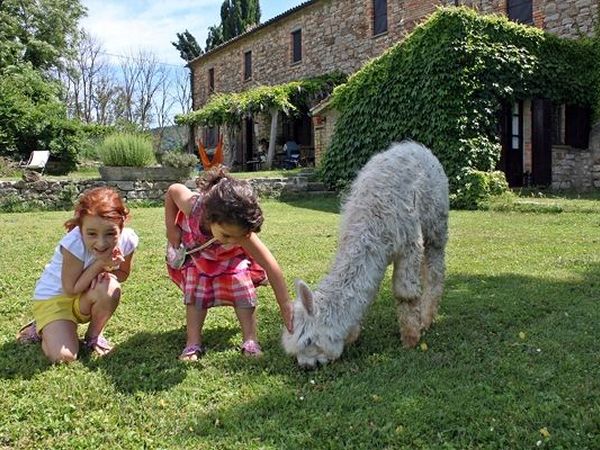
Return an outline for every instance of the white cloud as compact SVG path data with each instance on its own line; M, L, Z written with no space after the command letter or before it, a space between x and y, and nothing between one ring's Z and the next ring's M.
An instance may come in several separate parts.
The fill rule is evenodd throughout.
M82 0L82 4L88 9L88 16L82 20L81 25L97 39L106 53L126 56L135 55L141 50L152 52L160 62L182 66L184 62L171 42L176 41L176 33L188 30L197 40L201 47L204 47L209 27L220 23L220 10L223 0L177 0L173 1L155 0ZM304 2L296 0L262 0L261 5L263 22Z
M201 46L205 43L208 27L220 21L219 11L222 0L193 1L189 0L172 2L148 0L122 1L96 0L84 0L83 4L88 8L88 15L80 24L102 43L103 48L107 53L127 56L137 53L140 49L152 52L160 62L183 66L183 60L179 57L179 53L171 43L176 40L176 34L187 29L195 36Z

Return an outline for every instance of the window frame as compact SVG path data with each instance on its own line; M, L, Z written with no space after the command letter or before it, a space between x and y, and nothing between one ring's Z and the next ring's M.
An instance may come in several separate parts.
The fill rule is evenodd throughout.
M209 94L214 93L215 91L215 72L214 67L210 67L207 72L208 84L208 90Z
M384 34L388 32L389 27L388 16L388 4L387 0L372 0L371 6L372 8L372 24L373 36L379 36Z
M292 65L301 63L303 58L302 51L302 28L298 28L293 30L290 34L291 42L291 63Z
M512 21L524 24L532 25L534 24L533 17L533 0L507 0L506 5L506 13L509 19ZM526 7L527 9L526 13L525 11Z
M252 50L248 50L243 53L243 81L248 81L252 80Z

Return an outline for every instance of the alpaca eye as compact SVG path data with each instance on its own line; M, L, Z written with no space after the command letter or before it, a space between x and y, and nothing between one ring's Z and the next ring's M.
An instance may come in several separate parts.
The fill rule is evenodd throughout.
M312 340L311 338L307 338L304 342L304 346L307 347L308 347L312 344Z

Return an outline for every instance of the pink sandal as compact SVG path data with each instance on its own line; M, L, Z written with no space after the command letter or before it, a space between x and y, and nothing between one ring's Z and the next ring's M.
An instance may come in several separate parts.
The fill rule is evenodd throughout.
M245 356L254 357L258 357L262 356L262 351L260 345L255 341L250 339L242 343L241 350L241 351Z
M182 352L179 356L178 359L182 361L196 361L207 352L205 348L202 344L194 344L185 347Z
M38 343L42 340L40 335L37 331L35 321L32 320L18 330L16 337L17 342L24 344Z
M100 356L103 356L107 354L112 351L113 347L109 341L101 334L93 337L85 337L84 342L84 346L88 349L93 351Z

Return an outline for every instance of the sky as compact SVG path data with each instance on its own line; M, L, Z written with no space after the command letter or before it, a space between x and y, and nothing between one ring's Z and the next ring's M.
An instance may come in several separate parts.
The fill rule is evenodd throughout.
M80 2L88 9L88 15L79 23L102 44L103 49L113 60L118 59L114 55L130 56L137 54L140 50L152 52L158 61L170 65L183 67L184 63L177 50L171 43L177 40L176 33L188 30L204 49L209 26L220 24L220 9L224 0L83 0ZM302 3L307 0L260 0L262 23Z

